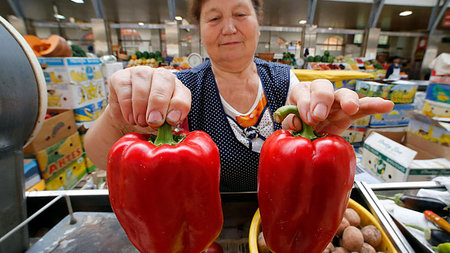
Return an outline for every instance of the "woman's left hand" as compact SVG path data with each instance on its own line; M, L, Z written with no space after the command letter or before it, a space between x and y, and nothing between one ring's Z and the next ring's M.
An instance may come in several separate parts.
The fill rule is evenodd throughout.
M359 98L357 93L344 87L335 91L331 82L324 79L319 79L311 82L301 82L291 89L288 99L287 104L293 105L297 105L301 117L304 122L314 127L317 132L325 132L338 135L348 128L352 123L358 119L372 114L383 113L387 113L393 109L394 103L390 101L377 97L369 97ZM290 116L285 119L282 124L284 129L290 129L301 130L301 123L297 116Z

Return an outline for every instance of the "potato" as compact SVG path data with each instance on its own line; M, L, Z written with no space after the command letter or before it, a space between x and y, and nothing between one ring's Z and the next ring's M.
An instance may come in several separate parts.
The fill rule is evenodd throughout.
M350 253L348 250L342 247L336 247L334 251L332 252L335 253Z
M333 244L332 243L331 241L327 246L322 253L331 253L333 252L335 248Z
M258 252L261 253L270 253L270 251L267 245L266 244L263 233L264 232L260 232L258 236L257 245L258 243Z
M361 233L363 234L364 241L366 242L375 248L379 246L380 245L382 240L381 233L374 225L367 225L361 229Z
M343 231L349 226L350 226L350 224L348 220L344 217L341 222L336 233L336 235L341 236L342 236Z
M359 227L358 226L360 225L360 218L358 214L355 210L351 208L347 208L345 211L344 216L349 222L351 226Z
M370 244L366 243L364 243L360 251L360 253L376 253L376 251Z
M363 236L361 232L357 227L353 226L349 226L344 230L341 241L341 246L345 248L350 251L355 251L359 252L362 246L363 246L364 240Z

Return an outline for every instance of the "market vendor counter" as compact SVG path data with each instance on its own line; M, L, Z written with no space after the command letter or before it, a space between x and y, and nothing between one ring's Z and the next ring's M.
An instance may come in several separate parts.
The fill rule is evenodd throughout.
M291 71L293 71L297 78L301 81L312 81L318 79L326 79L333 83L336 89L341 88L348 88L353 90L356 84L356 80L369 79L375 79L373 73L356 71L336 70L315 70L299 69L295 69Z
M52 191L26 192L27 211L29 216L60 195L67 195L70 199L70 203L73 209L73 218L68 215L68 206L62 197L29 223L28 229L32 246L27 252L137 252L129 241L111 209L107 190L74 190L70 191ZM421 188L446 189L434 182L388 183L371 185L363 182L355 182L351 195L351 198L371 213L384 231L395 249L391 252L423 252L423 247L400 229L380 203L376 196L380 192L387 195L398 192L410 192ZM242 192L238 193L221 193L224 216L224 226L221 234L216 241L222 246L225 252L250 252L248 236L252 219L258 207L256 192ZM77 222L70 222L75 218Z

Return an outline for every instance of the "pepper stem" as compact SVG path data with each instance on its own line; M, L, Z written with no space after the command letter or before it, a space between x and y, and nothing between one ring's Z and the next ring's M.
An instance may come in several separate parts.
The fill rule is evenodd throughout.
M179 138L179 135L175 135L172 131L171 125L166 122L162 125L162 126L158 128L158 132L156 138L153 142L154 145L159 146L166 144L168 144L174 146L181 142L183 138ZM151 140L148 141L152 142Z
M409 227L411 227L424 232L424 236L427 241L431 239L431 229L429 228L423 228L419 226L412 224L403 224Z
M295 114L300 120L302 124L302 129L299 131L292 131L293 136L298 137L303 137L308 139L312 141L313 140L324 136L320 135L319 135L314 131L312 127L306 124L301 118L299 114L297 106L291 105L287 105L279 108L274 112L273 116L274 120L278 123L280 123L290 114Z

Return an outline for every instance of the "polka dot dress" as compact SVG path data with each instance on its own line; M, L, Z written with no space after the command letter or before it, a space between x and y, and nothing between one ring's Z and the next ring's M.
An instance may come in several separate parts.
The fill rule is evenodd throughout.
M211 66L209 61L207 61L193 69L178 72L177 76L185 86L191 90L192 98L191 110L188 117L190 131L201 130L209 134L219 148L221 164L221 191L231 191L235 192L248 191L255 191L257 188L257 173L259 158L259 153L252 150L252 145L245 145L240 141L237 138L224 111ZM260 76L268 104L266 112L261 115L260 121L272 121L274 126L270 128L276 130L281 128L280 124L274 122L271 117L272 113L278 108L285 104L289 88L289 77L290 71L289 66L273 63L269 63L256 58L254 59ZM266 128L263 136L268 136Z

